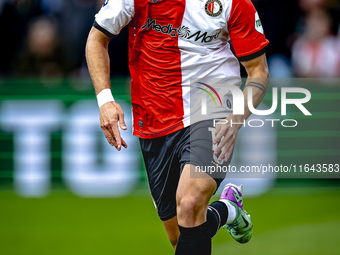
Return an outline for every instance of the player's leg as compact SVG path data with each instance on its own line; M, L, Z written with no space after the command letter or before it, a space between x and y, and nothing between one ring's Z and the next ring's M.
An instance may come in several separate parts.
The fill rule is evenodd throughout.
M177 217L180 233L179 239L177 244L176 255L211 255L211 240L221 227L226 224L228 231L237 242L246 243L251 239L252 233L252 224L249 215L243 210L243 203L242 186L238 186L229 183L225 187L222 193L219 201L214 202L208 206L209 199L213 195L214 191L218 185L212 177L194 178L190 178L190 165L186 165L181 176L177 191Z
M229 215L224 202L216 201L208 206L207 214L206 218L209 226L211 238L217 233L221 226L228 222L228 223L232 223L235 218L236 212L235 208L230 208L231 212ZM178 221L177 216L175 216L168 220L162 221L163 224L168 236L170 242L174 249L176 250L178 240L180 233L178 225ZM225 194L221 196L224 200L226 193L222 193ZM229 221L226 220L229 219Z
M176 252L179 254L211 254L211 239L217 232L220 227L225 224L228 217L228 213L227 206L221 202L215 202L208 206L209 200L225 177L225 172L216 173L212 175L202 171L195 171L205 166L217 165L227 167L230 163L231 158L225 163L216 162L213 153L213 136L211 130L213 127L213 122L209 120L196 123L190 126L190 130L187 130L183 139L185 146L181 149L180 162L183 170L180 179L176 195L177 203L177 215L181 233ZM195 242L199 244L195 246ZM193 248L189 247L192 244ZM204 240L202 243L202 236ZM187 248L182 246L188 246Z
M252 226L250 220L239 205L242 203L242 195L240 191L236 193L227 185L222 194L220 201L217 201L208 206L209 200L225 177L225 173L221 172L207 173L196 171L197 167L214 165L218 168L226 167L230 164L231 156L228 161L223 163L217 162L213 155L213 148L211 130L212 125L210 121L203 121L191 126L190 133L189 146L185 146L181 151L180 161L182 165L184 164L177 191L177 214L180 232L180 235L176 251L176 255L187 254L185 255L196 254L207 255L211 254L211 239L217 232L222 225L227 224L229 231L236 241L242 242L246 242L250 239ZM182 139L188 142L188 132L187 136Z
M174 217L168 220L164 221L162 221L164 227L167 233L168 237L169 240L175 251L176 249L176 248L178 240L180 234L178 225L177 216L174 216Z
M211 236L213 237L217 232L221 226L225 224L224 219L227 218L225 207L224 203L222 203L218 201L217 201L209 205L207 212L207 221L209 225L210 231ZM174 217L168 220L162 222L167 233L168 237L169 240L175 251L180 233L178 225L177 216L174 216Z
M159 217L162 221L168 236L170 242L173 247L176 248L179 232L178 224L176 214L176 191L180 176L180 166L179 161L174 148L178 145L184 131L183 129L169 135L157 138L149 139L140 139L140 145L147 173L149 185L154 204Z
M177 190L176 198L177 202L177 215L180 232L181 233L179 238L176 250L176 255L184 255L198 254L207 255L211 254L211 239L217 230L211 231L207 218L214 218L207 217L208 211L207 211L209 200L216 190L217 186L216 181L204 173L203 172L201 178L190 178L190 168L194 168L194 165L186 164L181 175ZM223 215L227 215L225 206Z
M184 168L181 175L177 190L176 198L177 204L177 209L178 225L186 227L194 227L200 225L206 221L206 217L208 204L211 197L214 193L217 187L217 185L214 180L204 173L202 173L202 178L190 178L190 168L194 168L194 165L187 164Z

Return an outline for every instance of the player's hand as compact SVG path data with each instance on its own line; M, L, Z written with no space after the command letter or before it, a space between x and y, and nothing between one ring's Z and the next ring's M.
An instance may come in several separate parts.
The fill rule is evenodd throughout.
M118 125L119 123L120 128L124 130L128 129L127 128L124 121L124 114L122 109L120 105L114 101L115 102L109 102L105 104L100 107L100 124L104 134L106 138L110 145L115 147L118 151L120 151L122 146L127 149L127 145L125 141L121 138Z
M231 115L226 119L228 122L224 121L224 120L219 122L216 124L215 137L213 143L218 145L214 152L216 156L221 152L218 158L218 162L224 159L225 162L229 159L233 151L234 147L236 143L237 135L239 128L235 123L232 127L230 121L232 117L232 115Z

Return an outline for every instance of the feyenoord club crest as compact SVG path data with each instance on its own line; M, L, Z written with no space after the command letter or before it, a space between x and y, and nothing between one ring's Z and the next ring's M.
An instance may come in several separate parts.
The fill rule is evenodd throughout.
M222 13L223 7L221 1L217 0L208 0L205 5L205 11L208 15L212 17L216 17L220 15Z

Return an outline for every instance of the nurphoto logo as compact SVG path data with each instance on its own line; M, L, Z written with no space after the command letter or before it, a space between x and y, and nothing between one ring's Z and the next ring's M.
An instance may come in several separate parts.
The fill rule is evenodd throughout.
M267 116L273 114L276 110L278 106L278 87L272 87L272 104L270 108L266 110L260 110L255 108L253 102L253 89L248 87L248 96L245 100L242 90L238 87L233 85L216 85L215 88L220 88L219 93L217 93L215 89L211 89L211 85L206 88L198 88L201 90L206 91L201 96L201 115L203 116L208 114L207 96L210 96L217 107L217 102L221 102L221 94L227 94L230 90L232 97L232 104L228 98L225 103L226 108L232 109L233 115L244 115L244 104L246 99L249 110L252 114L260 116ZM307 103L311 99L311 95L310 91L304 88L292 87L281 87L281 116L287 116L287 105L294 105L305 115L312 115L303 104ZM266 120L258 119L250 119L252 120L235 123L231 121L231 125L241 124L245 126L247 123L249 127L261 127L266 123L270 124L273 128L278 121L284 127L294 127L298 125L297 120L293 119L264 119ZM292 99L286 97L291 93L303 94L304 98L298 98ZM224 119L214 119L214 127L218 124L224 124L228 123L228 120ZM209 87L212 92L209 91ZM216 96L217 100L214 100ZM203 83L199 83L202 84L207 85Z

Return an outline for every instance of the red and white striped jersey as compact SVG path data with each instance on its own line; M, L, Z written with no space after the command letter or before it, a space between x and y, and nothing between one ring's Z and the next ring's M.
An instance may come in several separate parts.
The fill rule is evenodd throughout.
M258 14L250 0L107 0L96 16L94 26L108 36L112 37L118 34L125 25L129 25L129 66L132 79L131 90L131 96L133 111L133 134L142 138L154 138L169 134L190 125L190 84L193 79L200 78L223 78L237 86L241 84L239 61L246 61L262 55L266 50L269 43L265 38L263 30ZM228 44L231 39L233 48Z

